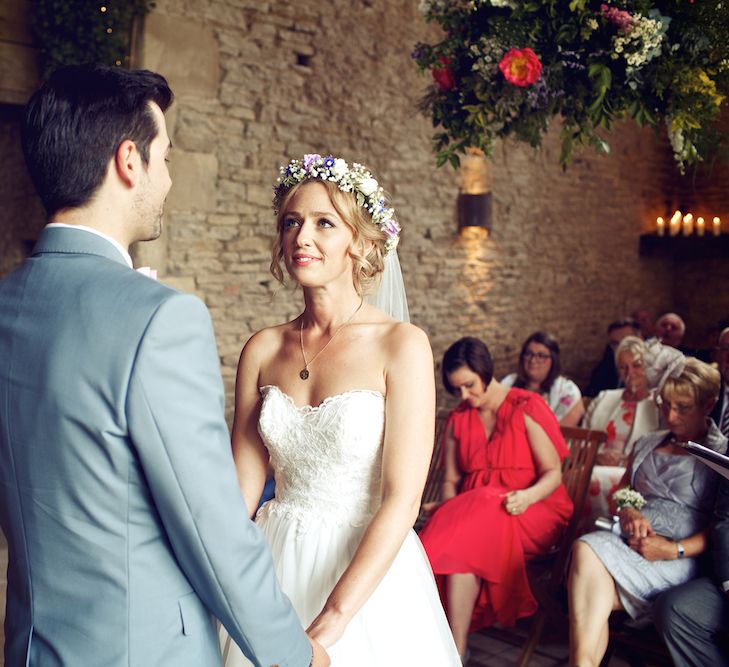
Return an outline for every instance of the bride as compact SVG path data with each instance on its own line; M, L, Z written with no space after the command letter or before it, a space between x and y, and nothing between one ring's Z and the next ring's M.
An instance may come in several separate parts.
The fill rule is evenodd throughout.
M432 353L426 335L414 325L395 319L363 298L385 270L379 293L388 292L402 320L408 318L396 252L400 229L380 187L365 167L328 156L307 155L282 169L274 200L278 230L271 271L283 283L283 269L303 288L305 309L296 320L257 332L245 345L239 362L232 441L238 476L250 514L254 514L270 463L276 476L276 497L261 508L255 518L271 548L279 579L310 636L328 650L333 667L385 667L398 665L461 666L423 549L413 529L432 451L435 395ZM249 665L228 636L222 636L225 667Z

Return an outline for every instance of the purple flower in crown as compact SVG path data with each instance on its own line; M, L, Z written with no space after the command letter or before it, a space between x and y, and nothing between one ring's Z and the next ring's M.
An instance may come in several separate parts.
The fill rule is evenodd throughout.
M382 224L381 229L388 237L393 238L397 238L400 232L400 228L396 221L391 217Z
M323 163L325 168L329 170L334 166L335 162L335 160L332 155L330 155L325 158Z
M321 160L321 156L318 154L305 154L303 158L303 166L306 171L309 171L315 164Z

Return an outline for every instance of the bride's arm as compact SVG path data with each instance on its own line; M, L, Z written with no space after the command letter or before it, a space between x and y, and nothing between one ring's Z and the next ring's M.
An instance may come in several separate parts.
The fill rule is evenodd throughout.
M265 484L269 458L268 453L260 438L257 425L261 402L258 384L261 349L264 343L260 339L260 334L256 334L246 344L242 350L238 365L235 392L235 408L232 432L232 447L238 480L251 518L255 512Z
M435 391L432 353L425 333L411 325L399 325L390 342L383 342L386 346L386 417L382 469L382 504L372 519L351 562L331 592L322 611L307 630L308 634L319 641L326 649L340 638L347 624L371 595L389 568L418 515L421 497L432 452L434 433Z

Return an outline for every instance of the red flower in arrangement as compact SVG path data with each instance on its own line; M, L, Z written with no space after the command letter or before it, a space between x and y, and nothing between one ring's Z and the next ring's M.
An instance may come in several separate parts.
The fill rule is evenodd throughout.
M512 84L517 86L524 87L531 85L539 79L542 69L542 65L535 53L530 48L518 49L511 48L505 54L499 64L500 69L507 81Z
M450 58L444 57L440 57L439 61L440 65L432 68L432 77L442 92L447 92L455 88L456 84L455 77L451 68L450 67L451 62Z

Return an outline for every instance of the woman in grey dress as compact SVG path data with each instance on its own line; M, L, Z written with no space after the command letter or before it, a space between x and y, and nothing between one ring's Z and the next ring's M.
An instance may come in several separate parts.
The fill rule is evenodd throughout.
M718 476L686 451L681 445L691 439L722 453L726 450L726 439L708 416L718 396L720 384L719 372L699 360L687 358L682 373L666 381L660 394L661 409L670 430L655 431L638 440L620 487L632 488L641 493L647 502L640 512L632 506L619 511L619 533L600 531L583 536L574 545L568 585L570 616L570 665L587 667L599 665L607 647L608 637L608 621L611 611L622 609L635 619L648 615L653 599L663 591L697 576L697 558L706 548L706 527L711 514Z

